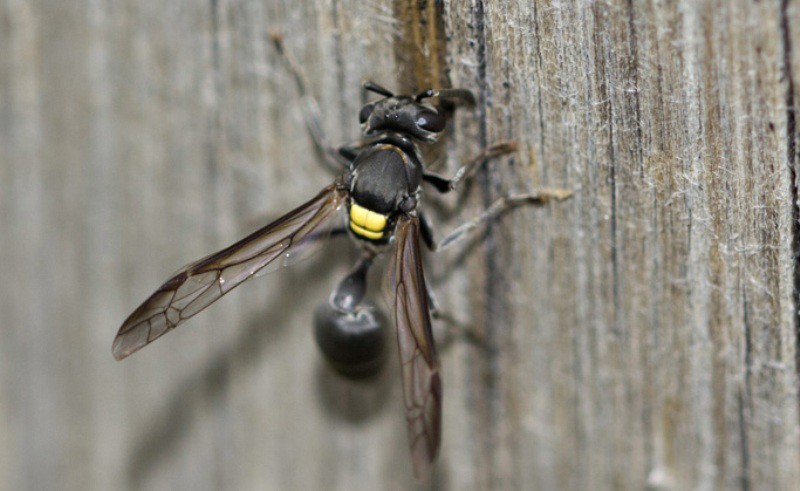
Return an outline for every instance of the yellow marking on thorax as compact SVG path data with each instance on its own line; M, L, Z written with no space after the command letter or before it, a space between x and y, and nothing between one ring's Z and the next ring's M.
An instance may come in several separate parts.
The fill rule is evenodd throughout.
M359 235L372 240L377 240L383 237L383 232L387 222L387 217L379 213L375 212L363 207L352 201L350 211L350 227L353 232Z

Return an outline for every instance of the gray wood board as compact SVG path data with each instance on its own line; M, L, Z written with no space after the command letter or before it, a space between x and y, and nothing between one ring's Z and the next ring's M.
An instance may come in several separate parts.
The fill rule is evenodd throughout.
M435 85L467 87L478 95L477 108L458 111L445 141L428 153L445 175L493 141L517 140L517 154L491 161L461 196L425 197L440 236L502 195L551 186L575 190L571 201L509 213L474 239L430 260L427 273L441 307L484 341L479 345L445 335L447 324L437 323L445 393L443 451L430 489L796 489L800 476L798 369L800 246L797 169L800 163L797 109L800 96L800 5L797 1L411 2L398 1L74 1L0 0L0 351L0 489L410 489L413 484L396 362L370 384L342 381L325 366L312 339L312 313L356 257L347 241L337 241L305 262L251 282L140 353L118 364L109 353L114 333L125 316L178 267L224 246L305 200L334 178L317 164L293 81L266 39L279 30L308 76L330 140L343 143L358 137L357 113L365 98L359 84L367 78L404 92ZM371 281L380 303L381 273Z

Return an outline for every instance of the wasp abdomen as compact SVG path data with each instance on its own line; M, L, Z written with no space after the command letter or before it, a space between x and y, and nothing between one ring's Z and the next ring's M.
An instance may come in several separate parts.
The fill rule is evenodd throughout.
M350 228L356 234L367 239L374 240L378 240L384 238L384 232L387 222L387 216L361 206L352 200L350 210Z
M368 302L361 303L353 312L345 313L337 311L330 303L326 302L317 307L314 316L314 331L317 344L327 360L336 371L349 378L360 378L372 376L379 372L386 360L388 338L387 319L379 309Z

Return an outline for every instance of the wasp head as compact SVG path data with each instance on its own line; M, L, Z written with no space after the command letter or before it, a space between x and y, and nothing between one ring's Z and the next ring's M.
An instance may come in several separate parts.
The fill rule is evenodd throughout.
M432 90L425 91L415 96L396 96L387 90L368 81L364 88L385 96L379 101L365 105L360 111L359 118L365 136L373 136L382 132L396 132L424 142L436 142L446 125L446 116L430 105L421 102L424 98L432 97L439 94Z

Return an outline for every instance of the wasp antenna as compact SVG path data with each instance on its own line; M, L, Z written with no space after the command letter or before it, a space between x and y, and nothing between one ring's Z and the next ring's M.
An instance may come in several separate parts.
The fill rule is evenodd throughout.
M395 95L387 89L371 81L368 81L363 84L363 87L365 90L377 93L386 97L392 97Z
M439 95L439 91L432 89L428 89L424 91L419 93L415 96L415 101L418 102L426 98L435 97Z
M416 102L420 102L423 99L433 97L437 97L449 99L454 99L470 107L475 105L475 98L472 92L466 89L454 88L456 89L428 89L416 95L415 98Z
M448 89L440 89L436 91L438 96L441 98L451 99L455 99L468 106L474 106L476 102L474 95L469 89L454 88Z

